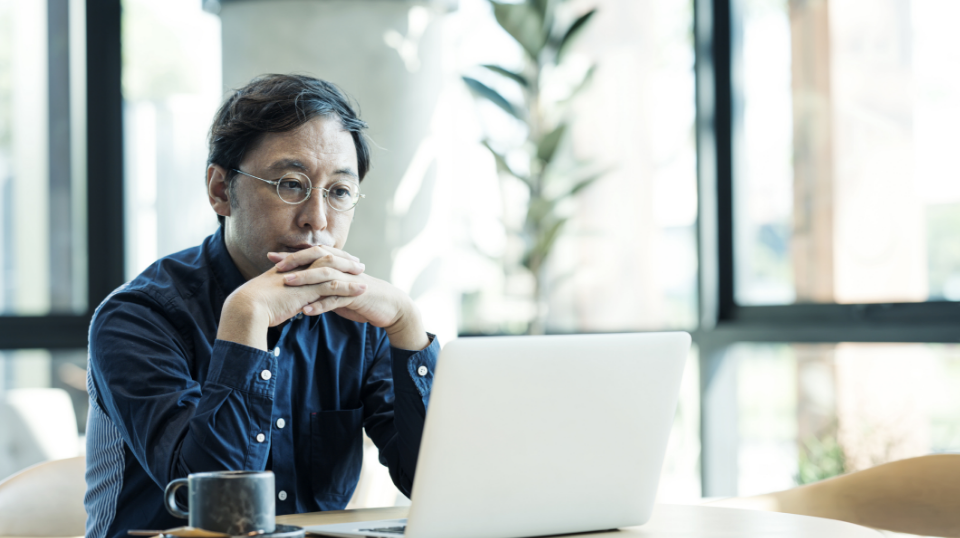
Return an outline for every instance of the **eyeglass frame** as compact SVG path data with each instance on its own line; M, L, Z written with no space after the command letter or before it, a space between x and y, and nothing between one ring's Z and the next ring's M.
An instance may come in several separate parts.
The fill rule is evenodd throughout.
M329 189L321 187L313 187L311 179L306 174L298 173L308 181L307 194L303 199L298 202L289 202L282 197L279 191L280 183L286 176L273 180L264 179L242 171L238 169L231 169L235 172L261 181L276 187L278 198L283 202L289 205L299 205L309 199L313 190L320 190L324 192L323 197L329 207L334 210L340 212L344 212L349 211L355 208L361 199L365 198L365 194L359 193L356 201L350 208L344 209L339 209L333 206L328 197ZM359 192L359 183L357 186Z

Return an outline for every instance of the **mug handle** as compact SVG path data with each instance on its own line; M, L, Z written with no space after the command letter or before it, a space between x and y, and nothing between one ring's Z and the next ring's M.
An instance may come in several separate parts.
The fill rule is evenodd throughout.
M168 484L165 490L165 506L169 513L178 518L186 519L190 518L188 512L180 509L176 502L175 495L176 492L180 487L188 485L188 479L184 478L179 479L175 479Z

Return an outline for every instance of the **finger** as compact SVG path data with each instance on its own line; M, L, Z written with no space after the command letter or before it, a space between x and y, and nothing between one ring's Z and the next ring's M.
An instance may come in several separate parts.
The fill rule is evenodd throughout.
M296 269L285 273L285 277L296 276L286 280L291 285L314 284L346 274L353 276L362 274L366 266L362 264L328 253L318 258L307 266L294 268Z
M269 260L273 263L278 263L291 254L287 252L268 252L267 255Z
M278 259L275 263L277 270L281 272L291 270L300 267L310 266L315 260L324 256L333 255L333 253L327 250L327 247L319 246L315 246L295 252L281 252L275 253ZM269 252L267 257L273 259Z
M327 296L307 305L303 308L303 312L307 315L314 316L340 308L347 306L353 301L353 297L333 296Z
M335 247L323 247L333 253L337 255L356 262L360 262L359 258L350 254L343 250Z
M360 274L365 268L359 260L334 247L317 246L292 253L287 253L283 258L276 262L276 267L279 272L283 272L311 265L322 259L327 261L320 265L334 266L340 268L340 270L354 274ZM341 260L346 263L335 264L332 262Z
M366 285L362 283L339 280L328 280L314 286L310 291L316 296L324 297L325 296L355 296L363 294L366 290Z

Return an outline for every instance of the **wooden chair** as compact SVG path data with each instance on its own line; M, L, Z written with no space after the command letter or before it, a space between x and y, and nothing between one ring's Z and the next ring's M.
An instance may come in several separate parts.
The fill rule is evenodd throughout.
M925 456L897 461L784 491L750 497L725 499L708 503L712 506L765 510L841 520L873 528L925 536L960 537L960 454Z
M84 536L86 516L83 501L86 488L85 477L85 458L81 456L40 463L11 476L0 483L0 536L43 537Z

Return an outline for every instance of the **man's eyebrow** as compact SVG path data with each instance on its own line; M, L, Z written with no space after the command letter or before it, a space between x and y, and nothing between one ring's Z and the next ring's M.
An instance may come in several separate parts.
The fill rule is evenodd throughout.
M348 168L342 168L334 171L332 175L347 175L359 181L358 175L352 170Z
M291 169L295 169L305 174L307 171L307 167L300 161L296 159L281 159L270 165L267 169L271 171L279 172Z
M294 169L307 175L308 169L306 165L297 159L285 158L274 162L266 169L272 172L282 172L287 170ZM358 181L360 180L356 172L349 168L341 168L333 172L332 175L346 175Z

